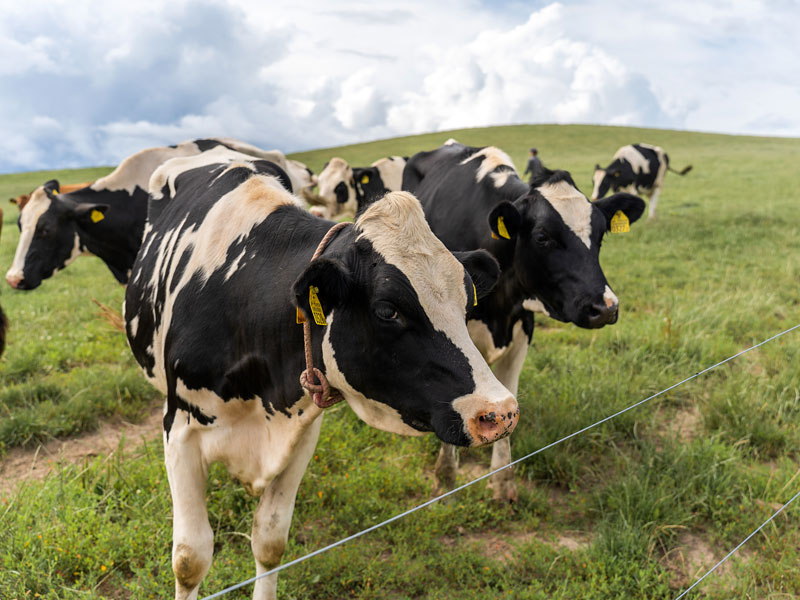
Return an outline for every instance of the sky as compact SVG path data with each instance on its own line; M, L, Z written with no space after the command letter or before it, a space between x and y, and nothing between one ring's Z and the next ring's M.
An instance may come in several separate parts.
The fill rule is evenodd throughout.
M583 123L638 126L757 135L800 136L799 3L794 0L565 1L402 0L362 1L183 0L158 1L0 0L0 172L115 164L140 149L200 137L225 136L288 152L454 128L523 123Z

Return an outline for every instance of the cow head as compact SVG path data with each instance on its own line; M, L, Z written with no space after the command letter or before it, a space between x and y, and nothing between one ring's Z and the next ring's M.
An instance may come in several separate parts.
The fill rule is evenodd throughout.
M593 186L592 201L605 197L609 190L618 191L629 187L635 183L635 174L632 167L629 162L623 159L616 159L604 169L596 164L593 176Z
M319 193L317 199L306 198L325 207L325 217L332 218L341 215L354 216L357 210L357 203L355 186L353 176L353 170L345 160L335 156L327 163L317 179Z
M587 328L597 328L617 322L618 300L609 286L599 262L599 252L604 233L609 229L611 220L618 211L622 211L630 223L638 220L645 208L644 200L622 192L591 204L576 186L566 171L548 171L527 194L513 202L499 203L490 214L489 223L498 246L497 256L505 256L513 265L516 276L530 298L540 301L545 312L553 318Z
M65 197L59 197L59 185L57 181L51 180L35 190L20 213L18 220L20 236L13 263L6 275L6 280L12 288L28 290L38 287L43 280L53 275L56 270L62 269L82 252L77 227L89 228L101 221L108 206L103 204L79 204Z
M321 349L326 375L362 420L381 429L409 436L432 430L444 442L465 446L481 446L511 433L518 419L518 406L514 397L498 382L470 339L465 320L469 310L491 289L499 275L499 265L483 250L464 253L457 260L431 232L418 201L406 192L393 192L373 204L360 215L348 243L331 244L321 257L311 263L294 283L295 304L311 318L310 289L315 292L328 321Z

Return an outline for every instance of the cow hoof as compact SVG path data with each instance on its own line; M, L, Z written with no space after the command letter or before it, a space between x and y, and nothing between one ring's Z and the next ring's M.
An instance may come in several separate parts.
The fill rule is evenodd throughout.
M516 485L512 482L504 482L500 484L488 485L487 487L493 491L492 500L502 504L514 504L518 502L518 493Z

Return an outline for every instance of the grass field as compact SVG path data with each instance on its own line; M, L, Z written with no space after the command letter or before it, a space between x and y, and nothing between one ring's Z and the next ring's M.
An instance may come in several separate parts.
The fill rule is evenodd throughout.
M484 484L279 575L280 598L438 599L518 598L527 599L672 599L800 489L798 442L800 438L800 331L796 331L577 438L538 455L517 469L521 500L514 506L494 505ZM522 168L528 146L536 145L546 166L570 169L578 185L589 194L593 165L606 163L621 144L643 141L665 147L675 168L695 165L687 177L667 176L656 222L637 222L628 235L607 236L600 259L622 306L619 324L590 332L540 317L520 385L521 421L511 440L514 457L522 456L799 322L800 204L796 190L800 140L586 126L515 126L424 135L293 155L317 171L335 154L361 166L389 153L405 155L437 146L451 135L465 144L501 146ZM16 491L0 495L0 598L160 598L172 595L170 502L158 435L152 443L56 470L46 481L19 482ZM138 373L123 337L101 318L91 298L119 308L124 292L98 259L86 257L29 293L3 288L0 301L11 322L7 354L0 362L0 448L7 449L92 430L104 419L141 417L158 397ZM285 560L296 557L428 499L438 444L433 438L407 439L369 429L344 405L327 410L318 450L301 485ZM721 574L713 574L689 598L800 598L800 512L794 505L748 544ZM200 595L209 594L254 573L248 537L255 502L216 465L209 479L209 513L215 533L215 560ZM0 175L0 199L24 192L54 176L66 183L100 176L108 169ZM0 271L9 267L18 236L15 207L4 208ZM487 470L490 450L462 452L463 482ZM227 597L248 598L250 588Z

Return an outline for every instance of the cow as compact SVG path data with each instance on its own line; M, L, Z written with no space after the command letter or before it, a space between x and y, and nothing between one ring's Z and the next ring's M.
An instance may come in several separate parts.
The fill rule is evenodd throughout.
M298 161L289 161L279 150L265 151L237 140L210 138L183 142L173 146L145 149L127 158L111 173L87 187L68 193L62 193L58 181L52 180L39 187L20 211L18 222L21 233L13 263L5 277L11 287L22 290L30 290L81 255L95 255L102 259L119 283L127 284L130 271L141 243L147 212L147 188L150 176L160 164L172 158L196 155L218 147L270 160L282 166L293 188L311 185L312 174Z
M471 337L500 381L516 396L519 378L534 329L533 311L542 312L560 321L573 323L584 328L598 328L617 321L619 301L608 284L599 262L600 243L614 216L621 212L630 225L644 212L644 201L634 195L619 193L591 204L578 189L567 171L544 169L532 187L522 181L508 155L496 147L469 147L449 139L443 146L432 151L418 153L410 158L403 174L403 188L419 198L433 233L452 251L484 249L492 254L500 263L501 273L497 286L471 313L468 325ZM452 446L444 444L434 467L438 491L454 485L458 456ZM517 493L510 467L490 479L494 499L515 502ZM493 470L510 463L510 442L505 439L494 445L491 466Z
M311 210L313 214L327 218L352 218L368 205L389 191L400 191L402 183L402 174L408 157L390 156L375 161L368 167L352 167L342 158L334 157L327 163L318 178L319 195L303 194L312 205Z
M519 419L517 401L496 379L469 338L465 315L488 293L500 272L496 262L484 250L452 255L431 232L418 201L410 193L392 192L370 206L354 223L338 230L315 260L313 254L334 224L304 211L299 199L283 189L279 167L256 159L215 164L178 158L162 165L151 177L152 211L160 215L148 228L125 296L124 315L129 344L147 379L166 396L163 423L165 458L173 505L172 564L176 579L175 598L194 599L212 561L213 535L206 510L205 491L209 464L220 460L250 494L261 497L253 521L251 544L259 575L278 565L286 543L298 485L319 438L322 410L297 380L304 368L304 335L296 320L309 319L309 354L361 420L380 429L409 436L432 432L445 442L461 446L482 446L510 434ZM252 597L259 599L275 598L276 575L258 580Z
M20 211L23 209L30 199L34 192L33 191L27 194L22 194L15 198L10 198L9 202L17 206ZM92 185L92 182L85 182L83 183L62 185L59 192L63 194L72 192Z
M8 321L6 316L2 309L2 306L0 306L0 357L3 353L5 348L6 342L6 333L8 325ZM3 217L3 212L0 207L0 233L2 233Z
M649 196L648 220L656 217L656 208L667 169L682 176L692 169L690 165L679 171L669 166L669 158L662 148L642 143L620 147L612 158L612 162L604 169L597 163L593 176L594 189L592 195L592 202L605 197L609 190L616 192L623 191Z

